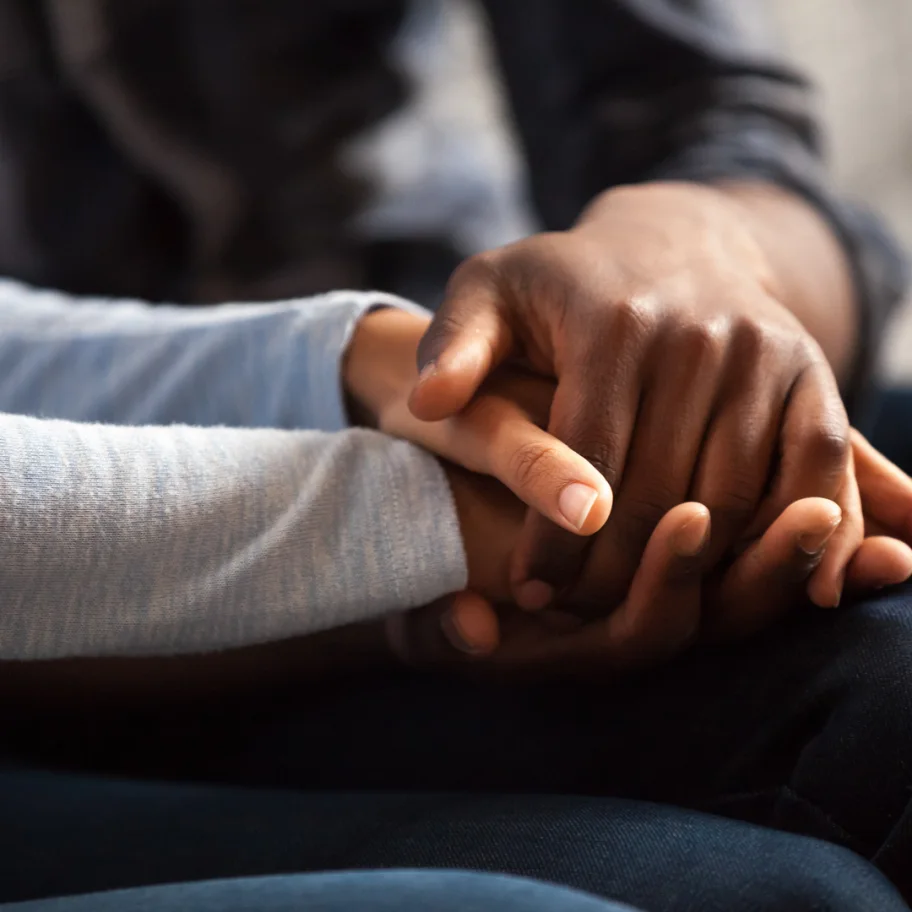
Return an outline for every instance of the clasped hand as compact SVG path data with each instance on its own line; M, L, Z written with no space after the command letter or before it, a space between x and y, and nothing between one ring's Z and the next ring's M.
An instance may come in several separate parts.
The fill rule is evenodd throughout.
M900 583L912 570L912 482L850 429L832 368L822 349L782 300L805 293L793 267L772 268L768 251L789 263L777 239L761 244L737 204L710 187L657 185L611 191L573 231L539 235L469 260L453 275L444 304L428 329L415 315L390 311L367 318L385 324L383 341L359 343L371 356L354 393L382 430L414 441L471 473L447 469L466 545L471 595L462 596L449 610L455 625L482 652L494 650L490 662L629 668L667 658L698 637L745 636L802 601L833 608L849 590ZM832 240L802 205L779 194L767 202L824 249L825 275L839 270ZM501 612L499 625L487 604L509 601L537 613ZM828 357L848 359L830 339ZM388 379L377 379L380 361Z
M862 527L853 533L838 562L825 563L828 546L846 519L838 502L814 496L789 504L756 539L718 561L707 555L711 534L711 512L699 502L684 502L669 509L652 530L628 590L616 601L603 600L601 613L583 623L575 613L572 586L556 607L531 613L511 607L513 561L523 533L525 504L579 472L583 459L545 431L555 389L554 383L522 370L500 369L465 408L451 418L429 423L415 418L407 403L417 377L414 355L428 321L405 312L386 310L367 317L355 339L347 371L349 388L379 430L414 441L443 458L466 546L469 590L436 605L389 620L389 635L398 653L412 662L439 665L484 657L484 667L606 672L628 670L665 660L698 639L743 638L808 599L808 592L830 592L833 578L845 576L847 588L857 591L900 583L912 572L908 519L912 512L912 481L853 430L845 483L857 501L860 486L865 508ZM530 448L541 453L532 472L525 465ZM611 490L606 488L600 508L610 514ZM509 481L515 494L495 479Z

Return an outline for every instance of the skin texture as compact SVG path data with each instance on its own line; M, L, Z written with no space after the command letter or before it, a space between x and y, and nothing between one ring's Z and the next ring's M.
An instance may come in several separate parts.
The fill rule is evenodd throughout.
M497 476L538 510L530 511L511 569L514 598L528 608L542 608L558 593L583 617L594 617L622 601L657 523L673 506L692 499L710 508L713 528L704 563L710 568L759 534L793 502L809 496L836 501L845 515L815 581L815 601L838 604L844 582L840 571L863 539L863 518L850 464L849 424L837 387L853 362L854 307L845 256L826 223L801 200L777 188L749 185L646 184L612 189L596 199L571 231L538 235L467 260L454 274L444 303L419 348L420 379L409 403L415 417L436 421L465 409L494 368L507 361L558 381L546 429L600 472L614 491L611 517L596 538L579 537L556 518L567 475L553 472L547 447L532 442L511 471ZM604 515L604 490L591 486L598 522ZM590 474L578 471L578 481L589 484Z
M541 441L556 388L554 383L524 370L500 369L488 380L467 409L435 423L416 420L407 404L415 378L414 354L427 322L420 317L390 310L366 317L353 340L345 372L348 391L374 427L420 444L450 462L446 466L466 546L471 591L390 623L390 641L398 654L417 664L477 663L480 656L491 656L485 667L511 670L614 672L651 664L673 655L698 637L722 639L746 636L813 596L818 604L828 604L826 586L821 598L818 573L826 565L856 590L899 583L912 572L912 481L853 431L852 450L841 489L857 493L860 480L871 534L846 557L840 549L832 559L830 546L846 519L839 502L807 497L787 506L755 539L723 565L706 567L711 521L706 506L688 501L670 508L652 532L633 580L617 608L585 625L564 610L531 615L506 607L512 595L512 558L524 535L523 503L495 479L515 465L515 449L522 450L528 440ZM546 465L561 465L565 448L545 435L542 445L555 447ZM551 483L543 473L534 477L537 483ZM522 479L512 489L522 497Z

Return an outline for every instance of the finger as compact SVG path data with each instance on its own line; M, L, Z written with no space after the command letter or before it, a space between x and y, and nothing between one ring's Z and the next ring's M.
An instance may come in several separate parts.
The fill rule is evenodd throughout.
M522 501L573 535L591 535L603 526L612 509L612 491L604 477L586 460L530 419L529 412L536 410L541 401L534 388L539 383L546 391L549 404L554 389L553 384L540 378L523 378L521 383L487 384L467 407L455 416L440 422L422 422L410 415L403 404L388 410L384 430L393 429L400 435L471 471L495 477L505 485Z
M904 542L885 536L872 536L865 539L849 563L846 578L846 588L854 592L861 592L881 589L903 583L912 576L912 548Z
M571 368L561 376L554 395L548 431L593 465L614 490L624 471L629 446L639 406L644 364L643 356L650 330L645 324L634 325L625 319L613 319L609 329L598 336L611 340L611 347L600 351L582 349L567 361ZM577 579L585 559L587 543L550 523L543 516L529 512L512 560L511 576L516 604L532 609L538 608Z
M706 569L715 566L722 557L730 552L754 520L771 476L782 418L786 389L777 372L769 370L759 358L753 358L736 343L730 370L741 375L737 384L729 379L730 392L722 398L707 434L690 490L690 498L708 505L713 519L713 536L707 550ZM763 533L765 526L754 531L754 539Z
M705 633L710 639L740 637L753 633L767 625L804 599L808 579L825 557L829 544L842 520L842 512L836 503L820 498L808 498L790 505L768 530L733 563L713 592L706 616Z
M642 559L645 547L661 519L675 506L686 500L722 378L726 346L725 327L697 325L670 329L668 335L674 351L659 357L645 386L620 487L616 495L611 518L591 547L581 579L572 592L572 603L583 616L593 616L593 611L604 611L605 604L616 605L624 599Z
M648 666L672 657L694 640L700 625L701 593L701 554L709 538L710 528L709 511L701 504L687 503L675 507L660 521L646 547L641 565L633 580L628 597L620 608L605 619L585 625L577 631L563 636L549 651L548 658L572 670L585 670L595 673L613 670L626 671Z
M796 380L786 402L779 439L779 462L769 495L762 503L747 535L752 538L760 535L791 504L806 497L820 497L836 501L843 486L850 450L848 421L831 369L822 361L807 366Z
M488 267L482 257L467 261L457 269L450 281L444 302L434 316L418 347L419 378L409 400L409 406L415 416L426 421L436 421L455 414L469 402L484 380L512 351L515 341L493 270Z
M864 519L854 467L853 455L850 451L842 487L834 499L842 510L842 522L828 545L825 555L809 581L807 592L812 602L820 607L837 607L841 600L848 566L864 540Z
M856 475L865 516L869 518L881 528L908 544L912 544L912 479L871 445L857 430L851 429L851 439Z
M495 476L521 500L552 522L575 535L591 535L603 526L612 508L612 490L603 475L585 459L558 439L534 424L514 402L494 396L484 396L469 405L465 411L451 421L450 446L458 461L470 469Z
M498 647L500 635L497 614L489 602L473 592L465 591L446 596L429 605L413 611L388 616L385 625L387 640L392 651L404 663L414 666L444 667L476 660L491 655Z

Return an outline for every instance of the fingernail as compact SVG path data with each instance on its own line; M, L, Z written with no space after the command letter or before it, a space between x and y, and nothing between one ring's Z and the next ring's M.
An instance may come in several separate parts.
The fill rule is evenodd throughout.
M446 638L455 649L470 655L479 655L483 650L478 644L474 642L461 625L458 613L450 609L440 616L440 626Z
M835 597L832 607L834 608L838 608L841 602L841 598L843 593L845 582L845 569L839 575L837 582Z
M681 557L689 558L697 556L704 548L709 538L710 526L708 515L702 514L691 519L675 533L673 547L675 554Z
M798 545L801 550L809 556L815 556L819 555L838 527L841 521L841 515L833 517L831 524L827 529L801 534L798 539Z
M437 370L437 365L436 361L429 361L420 371L417 383L421 384L436 374Z
M568 523L577 530L581 529L598 497L598 492L587 485L580 483L571 483L564 488L559 495L558 506L560 513Z
M555 594L554 588L545 582L537 580L530 580L517 587L515 593L517 604L526 611L539 611L547 607L553 599Z

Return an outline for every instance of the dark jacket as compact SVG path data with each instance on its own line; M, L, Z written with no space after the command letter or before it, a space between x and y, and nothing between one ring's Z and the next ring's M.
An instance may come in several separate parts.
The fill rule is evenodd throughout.
M347 175L337 159L340 145L403 105L407 88L389 63L388 48L406 13L406 3L391 0L0 0L0 273L69 291L202 301L309 293L335 287L398 285L389 268L395 257L374 250L350 231L351 216L370 199L371 188ZM532 200L542 223L551 230L569 226L590 197L608 186L657 178L769 180L791 188L809 199L830 221L849 253L863 310L863 348L870 354L889 311L903 291L903 262L872 216L833 198L826 189L809 88L802 78L779 61L747 21L754 4L743 0L486 0L485 7L530 175Z

